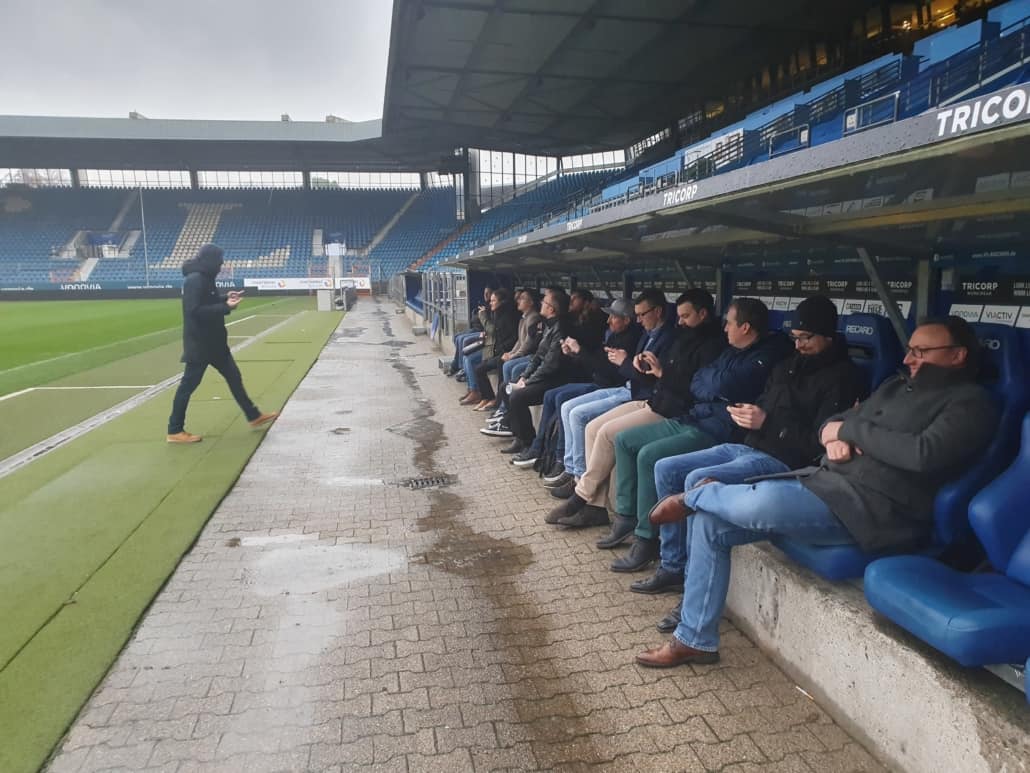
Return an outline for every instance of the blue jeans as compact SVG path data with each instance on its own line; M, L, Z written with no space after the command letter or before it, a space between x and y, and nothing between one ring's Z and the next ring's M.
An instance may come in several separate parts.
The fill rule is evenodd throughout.
M595 390L594 391L567 401L561 405L562 424L565 441L565 452L563 463L566 471L578 478L584 474L586 469L585 450L585 428L588 423L599 416L631 399L631 392L626 386Z
M468 355L463 355L462 360L462 367L466 376L466 383L469 390L477 390L475 371L475 367L483 360L483 352L480 350Z
M548 390L544 396L542 411L537 433L530 448L539 454L543 449L544 436L543 432L556 412L570 399L596 391L598 387L591 383L570 383ZM559 444L556 450L556 458L562 458L564 451L564 444L563 433L559 429Z
M658 461L654 468L654 477L659 501L668 496L686 491L705 478L712 478L724 484L738 484L751 477L776 473L786 472L788 467L773 457L745 445L727 443L691 453L668 457ZM660 527L661 550L661 567L671 571L680 572L684 570L688 557L688 529L689 519L677 523L664 525Z
M683 644L704 651L717 651L719 644L719 621L724 609L730 577L731 551L734 546L765 540L776 534L816 545L854 544L854 540L822 500L805 488L799 480L787 479L735 485L712 483L687 491L685 503L696 511L688 519L690 559L686 569L680 622L673 635Z
M453 339L455 350L451 365L451 369L456 372L460 366L464 347L480 336L482 331L463 331L454 335Z
M518 381L518 377L528 366L532 358L531 354L509 360L502 365L502 383L512 383Z

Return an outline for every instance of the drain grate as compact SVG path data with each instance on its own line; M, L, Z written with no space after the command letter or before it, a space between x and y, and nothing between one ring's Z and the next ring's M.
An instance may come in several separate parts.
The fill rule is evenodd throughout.
M457 477L453 475L448 475L444 475L430 476L404 479L399 482L400 486L413 490L419 490L450 485L457 481Z

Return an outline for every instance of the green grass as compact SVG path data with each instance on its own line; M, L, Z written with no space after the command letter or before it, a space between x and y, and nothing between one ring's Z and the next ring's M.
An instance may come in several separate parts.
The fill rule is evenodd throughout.
M0 395L39 385L169 343L181 341L181 304L179 299L160 299L97 301L11 301L0 303L0 328L5 332L0 339ZM299 301L312 302L307 298L247 298L229 320L241 319L252 314L269 312L282 306Z
M0 613L0 736L0 771L35 771L45 760L86 699L117 656L138 619L236 479L263 436L249 428L218 375L211 372L191 402L189 426L206 437L196 446L170 446L162 441L171 394L167 392L0 480ZM280 408L311 366L341 315L304 311L292 318L273 338L294 342L287 346L262 339L237 355L248 389L262 409ZM126 383L145 383L178 365L167 361L169 345L66 376L64 382L87 383L116 377ZM39 422L58 407L46 402L22 408ZM289 313L312 303L310 299L291 299L274 312ZM59 393L69 403L92 391Z

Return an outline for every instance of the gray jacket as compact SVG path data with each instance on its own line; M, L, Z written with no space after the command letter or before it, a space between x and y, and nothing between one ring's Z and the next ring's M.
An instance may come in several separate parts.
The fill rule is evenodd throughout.
M542 334L542 317L536 310L532 310L527 314L523 315L519 323L517 341L510 353L511 359L535 354Z
M844 421L837 436L862 451L847 462L833 463L824 456L819 467L797 472L804 485L824 501L863 550L870 552L905 548L926 542L931 537L934 500L939 486L962 473L970 459L985 447L996 430L998 411L989 393L971 380L969 372L924 365L915 379L900 375L887 381L862 404L826 421Z

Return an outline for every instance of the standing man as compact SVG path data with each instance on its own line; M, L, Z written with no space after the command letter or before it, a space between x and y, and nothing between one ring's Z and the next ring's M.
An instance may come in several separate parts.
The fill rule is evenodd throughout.
M242 292L231 290L225 298L218 294L214 281L223 264L223 249L210 243L200 247L195 257L185 262L182 267L184 277L182 304L183 314L183 353L181 361L185 363L185 369L174 398L172 411L168 425L167 443L194 443L202 441L202 437L184 431L184 423L190 397L199 385L208 365L218 370L225 379L233 395L252 427L262 427L278 417L278 412L262 413L249 398L242 383L242 377L228 346L228 338L224 318L242 302Z

